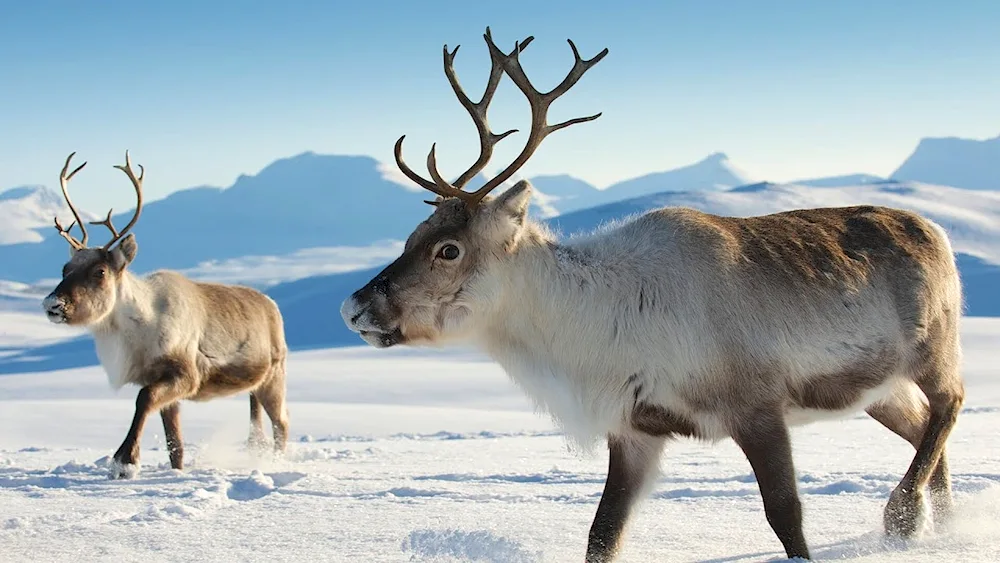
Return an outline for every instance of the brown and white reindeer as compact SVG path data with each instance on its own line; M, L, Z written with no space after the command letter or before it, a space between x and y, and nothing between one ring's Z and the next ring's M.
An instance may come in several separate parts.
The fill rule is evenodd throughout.
M427 159L431 180L418 176L401 160L401 137L395 151L398 166L410 179L438 195L435 211L410 234L401 256L341 304L344 322L374 347L468 342L486 351L530 397L574 438L585 442L606 436L610 454L607 482L589 534L586 561L614 560L631 510L653 481L665 442L677 436L713 441L732 438L745 454L756 476L767 519L789 557L808 558L788 427L862 410L916 447L916 454L883 512L886 533L909 537L921 531L931 509L939 520L948 515L952 502L945 444L965 398L960 366L959 320L963 308L960 283L948 237L937 224L907 211L872 206L808 209L744 218L718 216L685 208L661 208L581 237L563 241L526 216L533 187L524 180L497 196L487 196L520 168L548 134L599 115L548 125L547 108L608 53L584 61L571 41L575 62L567 77L549 93L537 92L526 76L517 57L530 38L504 54L486 32L493 68L483 99L475 104L463 93L452 67L455 52L444 51L445 74L479 130L482 156L451 185L436 169L434 148ZM487 106L504 72L530 101L531 127L525 147L511 164L473 193L461 188L488 163L494 144L509 133L492 134L486 119ZM932 508L926 506L924 487L929 485Z
M112 224L110 210L105 220L91 223L108 227L113 238L101 247L87 247L88 233L66 190L70 179L85 166L86 162L67 174L74 152L68 157L60 175L61 190L83 234L78 240L56 220L55 226L70 245L70 259L62 268L62 281L44 300L43 307L50 321L86 327L93 336L99 358L113 389L129 384L140 385L133 422L124 441L113 457L111 478L132 478L138 471L141 436L148 415L160 411L172 468L183 469L183 453L179 400L204 401L245 391L250 393L251 430L249 444L256 453L266 449L261 412L262 407L272 422L274 451L284 452L287 440L286 379L285 365L287 353L282 317L276 304L262 293L247 287L196 282L172 271L158 271L141 278L127 270L137 253L137 244L130 230L138 221L143 205L143 166L137 178L126 151L124 166L114 166L125 173L135 189L138 203L131 221L119 232Z

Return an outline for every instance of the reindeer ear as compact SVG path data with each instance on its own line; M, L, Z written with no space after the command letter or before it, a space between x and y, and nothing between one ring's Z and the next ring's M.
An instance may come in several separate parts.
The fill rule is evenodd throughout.
M129 232L117 245L111 252L111 256L115 269L120 272L126 268L134 259L138 250L134 235Z
M528 180L521 180L513 186L499 195L488 204L492 213L497 215L505 214L513 221L519 224L523 224L528 211L533 190L532 186Z
M521 180L510 188L485 204L487 216L491 224L493 237L503 243L508 253L515 249L525 227L533 188L527 180Z

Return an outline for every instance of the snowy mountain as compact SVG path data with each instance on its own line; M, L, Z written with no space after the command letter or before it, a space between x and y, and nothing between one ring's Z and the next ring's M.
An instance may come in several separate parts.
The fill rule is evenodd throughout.
M696 163L669 171L653 173L620 182L599 191L591 205L598 205L635 197L664 192L713 192L726 190L754 181L749 175L736 167L724 153L715 153Z
M954 138L926 138L921 140L912 155L892 174L892 178L899 180L908 180L980 190L1000 190L1000 136L992 139L981 140Z
M53 226L53 218L58 216L63 225L68 226L74 219L60 193L42 186L23 186L10 189L0 193L0 245L41 242L45 237L54 236L59 238ZM95 216L80 210L85 221L94 220ZM78 230L73 232L78 235Z
M549 175L532 177L530 181L540 196L534 199L543 199L545 203L558 210L560 214L585 208L592 205L596 198L600 196L600 191L594 186L584 181L569 175Z

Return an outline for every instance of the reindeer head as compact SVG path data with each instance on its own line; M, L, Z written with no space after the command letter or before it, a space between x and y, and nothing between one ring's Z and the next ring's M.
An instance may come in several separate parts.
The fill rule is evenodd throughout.
M451 52L443 46L444 71L459 101L473 119L480 137L481 149L479 159L453 183L446 182L437 169L434 145L426 159L431 180L423 178L407 166L402 158L403 135L395 144L395 162L407 177L440 197L428 202L436 207L432 215L415 229L406 242L402 255L343 303L341 313L347 326L376 348L403 343L437 343L466 334L471 323L490 306L495 290L489 283L494 268L517 252L528 231L527 213L532 190L528 181L521 181L495 198L487 195L521 168L548 134L572 125L597 119L601 114L571 119L551 126L547 121L547 112L552 102L565 93L592 67L608 54L607 48L590 60L582 60L574 43L568 40L575 59L573 67L561 83L549 92L539 92L527 78L517 56L534 38L529 36L507 55L496 47L487 28L485 38L493 66L481 101L473 103L461 87L452 65L458 48ZM525 147L510 165L475 192L463 191L463 187L489 163L495 144L517 130L494 134L487 123L488 106L505 72L530 102L531 127Z
M121 232L117 231L111 220L112 210L108 211L106 220L91 222L92 225L104 225L112 232L112 239L101 247L87 247L89 235L75 207L72 203L67 188L69 180L85 166L86 162L67 174L71 160L76 153L69 154L60 175L60 183L63 195L73 214L75 221L65 230L56 217L54 226L70 245L70 260L62 267L62 280L57 286L43 301L43 308L51 322L78 325L91 325L102 321L114 307L118 296L119 281L124 271L137 255L137 245L133 234L128 233L139 219L143 204L142 185L145 170L139 165L140 173L137 178L133 171L127 150L125 165L114 166L126 174L134 187L137 197L137 205L133 217ZM74 225L78 225L82 233L82 239L77 239L69 233Z

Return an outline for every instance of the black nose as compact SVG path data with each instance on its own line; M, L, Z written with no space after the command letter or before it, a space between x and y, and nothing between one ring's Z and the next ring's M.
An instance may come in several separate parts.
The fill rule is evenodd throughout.
M352 324L356 324L361 317L363 315L367 312L370 307L371 306L367 306L363 308L358 312L358 313L352 316L351 321Z
M53 294L49 294L43 301L43 308L50 313L60 313L64 312L65 306L65 301L61 298L57 297Z

